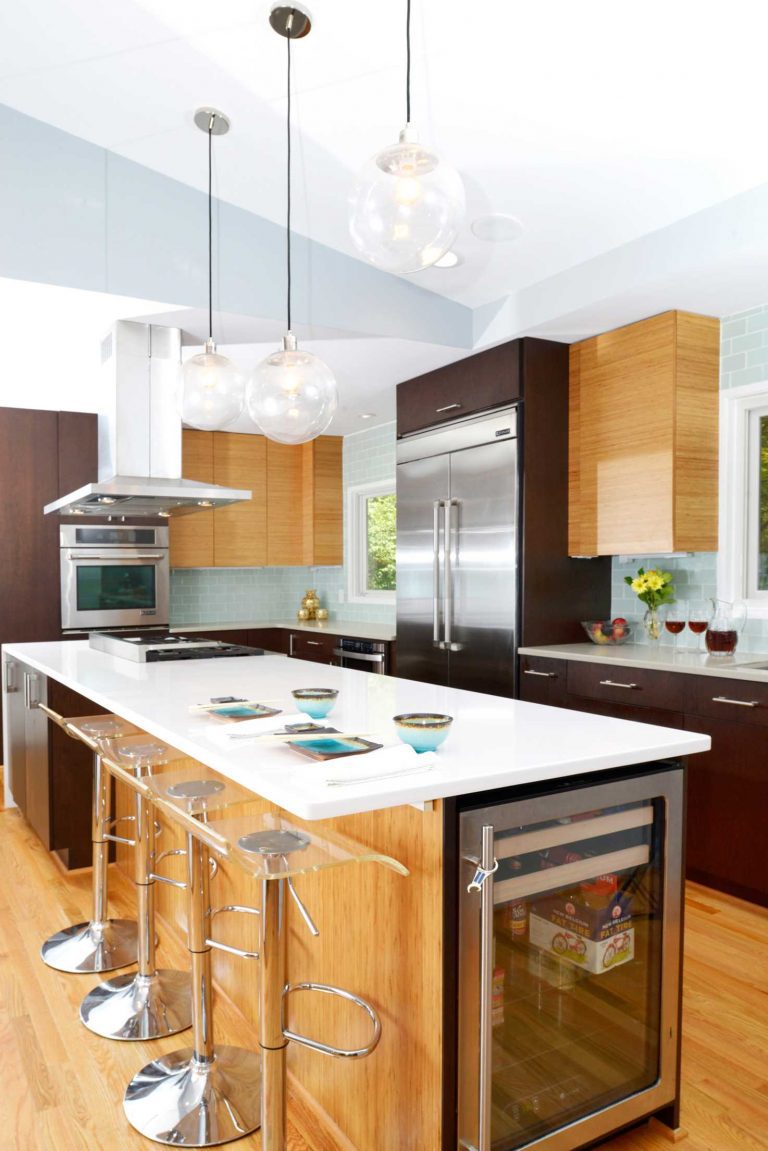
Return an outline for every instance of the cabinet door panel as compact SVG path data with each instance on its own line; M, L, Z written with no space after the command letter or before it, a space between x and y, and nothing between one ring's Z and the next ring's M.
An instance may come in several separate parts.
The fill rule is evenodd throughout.
M765 813L768 809L768 773L765 769L765 733L753 725L686 715L685 729L711 735L712 751L690 756L688 770L688 812L686 853L688 877L704 884L768 906L768 854L765 850Z
M333 650L336 645L336 637L329 635L322 635L300 632L290 632L289 654L295 658L307 660L314 662L329 663L333 661Z
M640 668L572 661L568 665L567 677L569 694L615 703L620 706L665 708L674 711L682 710L683 692L687 676L677 673L667 673Z
M516 400L521 396L520 341L511 341L397 385L397 434L402 435Z
M267 494L267 565L272 566L301 566L304 562L304 537L303 528L304 512L303 445L288 445L266 440Z
M685 711L719 720L762 726L768 725L768 685L756 682L707 676L686 677L687 692Z
M303 532L305 543L304 563L318 565L343 565L343 516L342 455L343 441L341 437L322 436L308 444L302 445L304 458L304 519ZM311 539L311 550L307 553L307 545Z
M170 568L212 567L214 563L214 513L212 509L171 517L169 524L170 554ZM214 482L213 450L213 432L184 429L182 440L182 474L185 478L210 484Z
M683 714L678 711L670 711L657 707L637 707L626 704L567 696L567 706L573 709L614 718L678 729L683 728Z
M554 706L566 707L566 662L542 657L520 656L519 697L525 701Z
M214 511L214 545L215 565L221 567L263 567L267 562L266 529L266 441L263 436L237 433L215 433L213 439L214 483L230 487L251 490L253 499Z

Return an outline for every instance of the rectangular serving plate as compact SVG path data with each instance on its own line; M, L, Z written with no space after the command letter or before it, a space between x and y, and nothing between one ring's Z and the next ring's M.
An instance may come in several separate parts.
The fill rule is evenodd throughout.
M281 709L269 707L258 703L245 703L228 706L217 705L208 709L203 709L213 718L234 722L271 717L281 713Z
M335 739L331 738L288 742L287 746L312 759L322 761L362 754L381 748L381 744L373 742L357 737L343 737Z

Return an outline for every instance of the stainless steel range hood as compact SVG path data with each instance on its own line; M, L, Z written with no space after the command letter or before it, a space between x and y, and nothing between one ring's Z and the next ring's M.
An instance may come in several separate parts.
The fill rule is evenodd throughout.
M181 420L175 404L181 353L181 330L131 321L118 321L102 344L102 405L98 419L99 439L98 480L45 506L44 514L166 518L250 499L253 493L181 478Z

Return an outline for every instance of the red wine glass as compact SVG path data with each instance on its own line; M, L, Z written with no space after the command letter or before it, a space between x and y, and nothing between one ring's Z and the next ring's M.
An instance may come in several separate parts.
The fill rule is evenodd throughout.
M696 651L700 653L704 652L703 639L713 615L712 603L710 599L690 600L688 611L688 627L697 638Z
M674 647L674 652L677 652L678 638L684 629L688 615L687 611L687 607L685 603L680 601L665 605L662 609L662 616L665 628L673 637Z

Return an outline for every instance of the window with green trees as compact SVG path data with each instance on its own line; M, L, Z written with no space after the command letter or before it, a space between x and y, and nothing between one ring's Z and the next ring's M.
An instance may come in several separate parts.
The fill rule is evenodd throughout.
M350 602L394 602L396 582L396 497L393 483L373 482L350 487L347 492L347 518L346 522L348 571L347 592Z
M367 587L372 590L395 591L396 568L395 554L396 548L396 497L394 493L368 497L366 501L366 542L367 564Z

